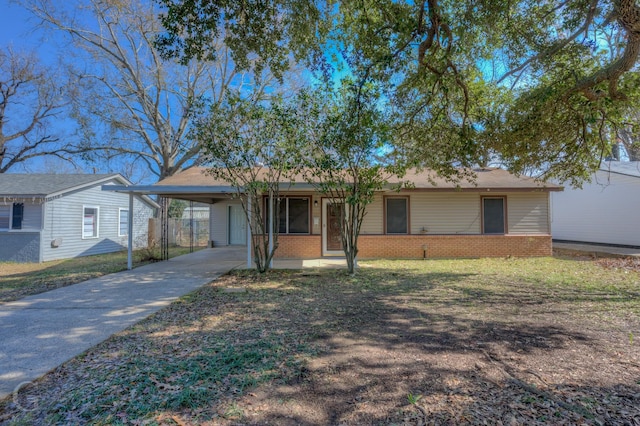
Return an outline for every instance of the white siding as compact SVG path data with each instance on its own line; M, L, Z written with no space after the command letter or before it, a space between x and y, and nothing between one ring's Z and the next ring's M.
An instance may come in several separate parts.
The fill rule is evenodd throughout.
M640 210L640 177L636 177L599 171L591 182L583 184L583 189L575 189L566 187L564 192L554 193L552 197L552 234L554 239L587 242L640 246L640 228L637 214Z
M481 196L506 196L508 232L514 234L549 234L549 198L547 192L505 193L481 193L459 192L455 193L437 192L417 192L404 191L399 193L395 192L384 194L390 196L408 196L410 205L410 233L432 235L481 234ZM376 195L374 202L368 206L362 229L362 234L382 234L384 230L383 195Z
M24 205L22 228L23 231L38 231L42 229L42 218L43 204L39 203L27 202L25 200Z
M153 215L155 209L150 206L137 197L134 197L133 228L133 236L132 240L134 249L146 247L148 246L149 230L149 220ZM117 217L119 211L119 207L115 207L114 211L116 215L116 223L115 234L118 235L118 225L119 223ZM128 243L127 236L122 236L123 245L126 247ZM126 209L128 209L128 198L127 201L127 205Z
M509 234L549 234L549 198L548 193L512 193L507 196L507 218Z
M412 194L410 201L411 205L411 234L421 234L425 228L427 234L480 234L480 200L478 193L422 193Z
M42 219L43 203L39 200L30 199L18 199L1 202L0 203L3 207L9 211L9 226L11 226L12 222L13 207L14 203L23 203L24 206L23 211L23 220L21 229L12 229L11 232L18 232L25 231L29 232L40 231L42 228Z
M228 216L228 206L232 204L235 205L241 205L239 200L228 200L220 201L211 205L210 216L210 225L211 239L215 246L227 246L229 243L229 238L228 225L229 221Z
M383 199L382 195L376 195L373 202L367 206L366 212L361 229L361 234L365 235L368 234L383 234Z
M42 234L42 252L44 261L50 260L105 253L122 250L127 247L127 236L118 236L119 208L128 209L129 195L125 194L101 190L102 183L67 194L45 203L44 226ZM148 229L148 219L152 214L152 209L145 203L136 198L134 202L133 223L134 233L133 238L135 247L145 246ZM98 238L82 238L83 207L99 207L99 223ZM51 245L54 239L59 242L58 248Z
M408 196L410 212L410 234L478 234L480 230L479 194L475 193L448 193L426 192L392 192L384 195L391 196ZM383 195L376 195L374 202L368 206L362 229L362 234L382 234L384 230L384 210Z

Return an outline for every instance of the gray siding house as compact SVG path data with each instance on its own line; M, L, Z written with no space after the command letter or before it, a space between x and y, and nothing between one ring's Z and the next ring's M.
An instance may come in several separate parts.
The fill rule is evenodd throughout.
M147 196L134 196L133 211L129 216L129 195L102 190L102 186L130 184L128 180L118 174L0 174L0 261L27 262L39 262L119 251L128 247L128 221L131 216L133 224L133 248L147 246L148 219L153 216L158 205Z

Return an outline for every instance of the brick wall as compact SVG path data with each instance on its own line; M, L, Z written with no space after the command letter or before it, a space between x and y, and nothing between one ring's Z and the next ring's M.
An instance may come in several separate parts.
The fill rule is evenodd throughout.
M278 236L278 248L275 254L275 258L287 258L310 259L322 257L321 239L321 235L281 235Z
M427 245L427 258L457 258L502 257L510 256L521 257L552 256L551 236L546 235L408 235L361 235L358 242L359 250L359 258L423 258L423 245ZM290 235L279 235L279 245L275 258L293 258L306 259L322 257L321 248L321 235L294 236Z
M402 236L394 235L361 235L358 242L360 258L423 258L423 244L427 246L426 254L428 258L458 258L481 257L498 257L513 256L520 257L543 256L552 256L551 235L448 235L434 236L420 235L406 235Z

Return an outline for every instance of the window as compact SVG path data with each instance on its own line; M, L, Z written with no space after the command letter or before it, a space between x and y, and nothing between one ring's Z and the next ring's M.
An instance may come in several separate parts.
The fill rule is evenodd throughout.
M286 197L279 200L279 204L278 233L283 234L309 234L309 198L306 197L302 198ZM268 229L269 223L269 199L265 197L265 216L266 220L265 224ZM277 203L274 203L274 208L278 208Z
M408 215L408 197L385 197L385 234L408 234L408 222L409 224Z
M24 203L14 203L13 205L12 218L12 229L22 229L22 225L24 213Z
M0 229L6 230L13 229L22 229L22 225L24 213L24 203L14 203L11 205L0 205Z
M96 207L83 207L83 221L82 238L98 238L99 216L99 209Z
M128 217L129 210L127 209L119 209L119 218L118 235L120 236L124 236L128 235L128 228L129 224Z
M300 234L309 233L309 198L286 198L288 207L287 218L287 228L286 233Z
M7 205L0 205L0 229L6 230L10 229L10 222L11 206Z
M482 197L482 214L483 218L482 222L483 228L482 232L485 234L504 234L506 229L505 222L505 209L506 201L505 197Z

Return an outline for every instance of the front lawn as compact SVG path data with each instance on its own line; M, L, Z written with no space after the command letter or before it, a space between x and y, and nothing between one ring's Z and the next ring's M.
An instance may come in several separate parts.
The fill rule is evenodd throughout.
M0 303L16 300L27 296L78 283L90 279L127 269L127 251L38 263L22 263L0 262ZM134 251L133 267L140 266L150 262L149 258L153 253L148 250ZM173 257L188 253L190 248L178 247L169 247L169 257Z
M157 424L168 425L213 424L359 425L368 424L599 424L618 425L640 423L640 273L626 269L606 269L593 260L564 258L360 262L362 267L355 278L337 270L309 271L275 271L262 275L246 271L234 272L193 293L67 363L0 404L0 421L9 424Z

